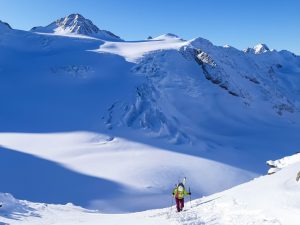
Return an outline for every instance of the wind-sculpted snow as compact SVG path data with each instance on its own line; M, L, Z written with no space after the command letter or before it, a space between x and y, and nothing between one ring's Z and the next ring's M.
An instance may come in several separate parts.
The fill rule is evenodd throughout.
M296 163L300 161L300 154L298 153L291 156L287 156L281 159L275 160L269 160L266 162L268 166L270 166L271 167L268 172L268 174L272 174L277 172L286 167L292 164Z
M5 215L9 218L13 216L9 214L12 213L10 212L22 214L31 209L26 204L22 204L22 202L18 200L15 199L11 194L7 193L0 193L0 206L1 204L0 213L1 213L0 216L1 216L6 213L8 215Z

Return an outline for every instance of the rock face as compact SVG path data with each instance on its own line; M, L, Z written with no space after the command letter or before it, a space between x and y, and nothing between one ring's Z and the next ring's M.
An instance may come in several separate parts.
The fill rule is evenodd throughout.
M46 33L65 34L77 34L89 36L103 39L108 40L115 40L120 41L121 39L120 38L109 31L104 30L100 30L97 26L93 24L91 20L84 18L82 15L78 14L72 14L63 18L59 19L45 27L35 27L31 29L31 31L36 32Z
M270 168L268 171L268 175L274 174L275 173L288 166L297 162L299 162L300 158L300 153L297 153L291 156L288 156L281 159L277 160L274 161L270 160L266 162L267 164Z

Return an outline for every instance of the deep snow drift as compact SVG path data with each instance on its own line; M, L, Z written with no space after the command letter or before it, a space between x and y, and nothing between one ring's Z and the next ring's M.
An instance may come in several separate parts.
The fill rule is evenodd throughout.
M296 152L300 147L299 128L300 58L291 52L271 50L263 44L245 52L229 46L219 47L204 39L200 38L186 41L172 34L163 35L153 39L128 42L95 35L93 23L74 13L41 30L35 29L30 32L11 29L8 25L0 22L0 159L1 179L0 191L13 194L16 198L39 202L62 204L69 202L85 207L110 212L127 212L169 206L171 188L186 175L195 197L211 194L250 180L267 171L266 160L278 158ZM67 32L56 32L62 29ZM82 32L82 24L86 29Z
M199 225L203 224L210 225L244 225L248 224L259 225L298 225L300 217L299 215L300 207L299 202L300 198L299 183L296 182L295 178L300 166L299 157L289 157L287 166L277 173L273 175L261 177L249 182L226 191L222 192L186 203L185 210L180 213L175 212L175 207L148 211L131 214L103 214L98 211L90 211L70 204L64 205L50 205L39 203L33 203L26 201L21 201L15 200L10 194L0 194L0 201L4 204L0 211L0 221L4 224L8 223L14 225L20 224L24 225L28 224L32 225L37 224L61 224L68 225L87 224L91 225L96 224L104 224L108 225L115 224L165 225L178 225L182 224L187 225Z

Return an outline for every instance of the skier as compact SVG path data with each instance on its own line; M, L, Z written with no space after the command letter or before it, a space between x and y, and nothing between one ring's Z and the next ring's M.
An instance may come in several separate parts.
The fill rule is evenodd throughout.
M176 203L177 211L178 212L182 211L184 207L184 196L188 196L191 195L191 192L188 192L186 191L183 183L179 183L174 189L172 194L175 199Z

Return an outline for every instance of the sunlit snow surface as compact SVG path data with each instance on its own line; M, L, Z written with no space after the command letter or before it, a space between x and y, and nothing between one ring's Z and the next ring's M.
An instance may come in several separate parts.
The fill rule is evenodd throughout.
M203 225L201 224L213 225L217 224L224 225L240 225L244 224L267 225L297 225L299 220L299 183L296 182L295 178L300 166L299 161L290 164L277 173L273 175L261 177L252 181L223 192L192 201L193 202L186 201L185 209L182 213L177 213L174 206L167 208L128 214L102 214L101 211L90 211L70 204L64 205L49 205L41 203L33 203L25 201L19 201L15 199L9 194L0 194L0 201L4 204L0 211L0 221L14 225L20 224L25 225L43 224L47 225L54 224L74 225L81 224L104 224L108 225L115 224L127 224L154 225L158 224L162 225L166 224L183 225Z
M39 202L62 204L69 202L92 209L98 209L104 212L130 212L169 206L172 187L186 175L194 197L211 194L250 180L267 171L266 160L279 158L297 151L300 145L299 130L299 81L300 58L288 52L265 51L260 54L248 53L229 47L218 47L206 40L199 38L187 41L170 34L149 40L130 42L114 42L73 34L66 35L37 33L13 30L1 23L0 30L0 146L0 158L1 180L0 191L13 194L16 198Z

